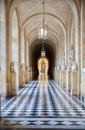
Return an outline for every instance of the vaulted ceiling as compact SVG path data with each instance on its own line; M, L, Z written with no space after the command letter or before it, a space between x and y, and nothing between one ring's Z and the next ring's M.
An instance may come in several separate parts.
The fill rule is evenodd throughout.
M74 19L74 12L76 9L76 4L78 8L78 4L77 0L45 0L45 11L44 9L45 22L49 29L48 31L48 35L47 39L51 39L56 45L57 41L59 44L59 41L62 36L62 34L64 35L68 28L69 22L72 19ZM18 14L19 23L20 29L25 31L26 38L30 41L30 44L34 42L34 41L38 39L38 28L41 24L42 20L42 16L43 4L42 5L43 0L13 0L15 1L10 1L12 2L11 7L12 10L16 9L16 10Z

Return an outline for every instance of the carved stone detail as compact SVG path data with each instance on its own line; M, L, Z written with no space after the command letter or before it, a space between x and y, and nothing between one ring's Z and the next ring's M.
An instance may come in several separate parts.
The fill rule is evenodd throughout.
M71 71L72 70L72 66L74 59L75 54L74 49L72 44L70 47L70 50L68 54L68 70Z
M24 72L25 72L25 67L23 63L21 66L21 71Z
M61 67L60 66L60 59L57 63L57 70L59 71Z
M10 65L10 70L11 72L15 71L14 64L14 62L11 62Z
M77 65L75 61L74 60L71 67L72 71L73 72L77 71Z
M64 54L62 58L62 66L61 70L64 71L65 71L66 67L65 62L65 51Z

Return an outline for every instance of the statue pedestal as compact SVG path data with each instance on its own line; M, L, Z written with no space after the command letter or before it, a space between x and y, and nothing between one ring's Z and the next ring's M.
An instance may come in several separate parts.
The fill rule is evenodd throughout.
M56 80L58 84L58 77L59 75L57 70L56 73Z
M67 83L68 87L68 90L71 91L71 71L66 72L68 73L68 85Z
M25 87L25 72L23 71L22 70L21 75L20 87Z
M28 82L30 81L29 72L30 71L26 71L25 74L25 81Z
M66 72L64 71L62 71L62 85L65 86L66 86Z
M33 75L32 77L32 71L29 71L29 76L31 81L32 79Z
M62 86L62 71L58 72L60 73L59 80L59 82Z
M16 96L17 95L17 91L16 80L16 72L15 71L11 71L10 74L10 84L11 90L9 95L12 96Z
M57 71L55 69L54 74L54 80L57 81Z
M59 70L57 70L57 83L59 83L59 80L60 74Z
M72 91L72 95L76 96L77 94L77 72L71 72L71 81L72 89L71 87Z

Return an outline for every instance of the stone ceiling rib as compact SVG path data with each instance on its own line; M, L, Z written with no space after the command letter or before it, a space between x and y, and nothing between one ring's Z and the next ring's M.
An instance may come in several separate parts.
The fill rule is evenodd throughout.
M63 28L65 31L66 29L64 22L58 17L53 14L49 13L45 13L45 15L50 16L51 16L52 20L54 18ZM22 25L20 29L22 30L24 28L31 18L34 18L35 20L36 16L38 16L42 14L40 13L36 14L34 14L26 19Z
M51 35L50 37L49 35L47 39L51 40L54 44L56 48L58 46L56 45L60 43L59 42L57 38L57 37L54 36L56 35ZM37 37L36 32L35 35L31 35L30 38L29 42L29 46L31 46L31 45L34 41L39 40Z
M66 28L64 24L60 19L53 15L49 13L47 13L47 17L48 16L51 18L49 19L54 19L54 21L58 23L63 32L66 33ZM20 29L25 28L27 28L27 26L30 24L28 24L30 20L31 22L31 18L36 19L36 16L40 16L40 14L35 14L37 15L34 15L27 19L23 24L22 28ZM49 26L48 27L50 31L51 29L51 32L50 37L52 34L52 32L56 32L54 33L59 35L58 32L58 30L54 27L55 28L51 28L52 23L51 22ZM29 34L30 37L30 32L31 34L34 30L38 29L38 27L39 25L35 26L34 27L27 35ZM28 27L28 31L30 30ZM32 26L33 28L33 25ZM58 37L59 37L59 36L58 35Z

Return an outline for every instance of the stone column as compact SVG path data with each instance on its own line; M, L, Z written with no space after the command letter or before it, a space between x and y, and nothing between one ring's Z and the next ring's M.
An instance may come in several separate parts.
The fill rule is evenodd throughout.
M71 78L72 90L72 95L77 96L77 72L75 71L76 72L71 72Z
M61 67L62 75L62 86L66 86L66 71L65 58L65 50L62 58L62 62L60 63L62 63Z
M30 81L31 80L33 79L32 68L32 67L30 67L30 75L29 73L30 77Z
M28 65L26 68L25 77L25 81L28 82L30 81L30 74L29 70L30 72Z
M59 74L60 72L59 79L59 84L62 85L62 71L60 69Z
M59 72L60 71L56 70L56 81L58 84L59 80Z
M66 71L62 71L62 84L65 88L66 84Z
M66 73L66 82L67 80L66 85L67 90L71 92L71 71L72 71L71 67L71 63L69 62L70 60L68 61L68 65Z
M71 71L67 70L67 87L68 91L72 92L71 91Z
M19 70L18 68L19 78L19 88L21 84L21 31L19 29L19 44L18 42L19 46L19 55L18 53L19 57L18 60L19 58L19 68L18 66Z
M61 84L63 87L63 71L61 69Z
M20 87L25 87L25 68L23 63L21 66L21 76L20 83Z
M59 83L60 79L59 81L60 76L60 72L61 71L57 70L57 83Z
M76 61L73 61L72 65L71 69L72 67L71 78L71 83L72 89L71 92L72 90L72 95L77 96L78 95L77 90L77 66L75 62Z
M54 74L54 80L57 81L57 70L55 65Z
M17 91L16 80L16 73L14 67L14 62L11 62L10 67L10 83L11 89L9 95L10 96L16 96L17 95Z
M12 32L11 19L9 15L9 13L10 12L6 11L6 23L7 27L6 25L7 35L6 34L7 38L7 43L6 48L7 46L6 50L7 54L6 52L7 61L6 59L7 65L7 87L6 96L10 96L11 91L10 93L11 88L10 81L10 68L9 70L10 66L10 64L12 57L12 53L11 55L12 51L11 48L12 50L12 38L11 40L12 36L11 37Z
M58 71L56 69L56 81L58 84Z
M85 68L82 69L81 82L81 101L85 102Z
M60 82L60 60L61 59L57 60L56 67L57 65L56 71L57 69L56 74L56 78L58 85Z
M56 82L56 71L54 69L54 79Z

